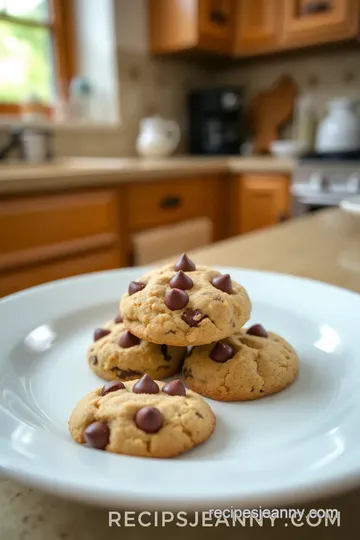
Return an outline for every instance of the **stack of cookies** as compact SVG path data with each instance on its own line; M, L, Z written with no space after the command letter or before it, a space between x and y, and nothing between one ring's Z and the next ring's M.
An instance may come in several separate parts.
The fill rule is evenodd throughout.
M294 380L298 371L298 358L292 347L278 335L267 331L258 323L244 331L243 326L249 320L251 313L251 302L245 289L233 280L229 274L222 274L208 267L197 265L184 253L177 262L151 272L135 282L131 282L121 301L121 311L125 325L133 339L139 339L158 344L173 356L178 347L189 350L182 368L184 381L189 388L208 398L223 401L235 401L256 399L282 390Z
M215 417L210 407L199 395L221 401L240 401L257 399L284 389L294 381L298 372L298 358L295 351L284 339L256 324L247 329L242 328L251 316L251 302L245 289L228 275L207 267L197 265L184 253L177 262L152 271L130 283L120 302L120 312L114 320L95 330L93 343L88 350L88 365L98 376L110 382L88 394L77 406L69 422L72 436L79 443L87 442L90 446L115 452L149 457L169 457L183 452L209 438L215 428ZM181 372L184 382L179 379L164 384L161 380Z

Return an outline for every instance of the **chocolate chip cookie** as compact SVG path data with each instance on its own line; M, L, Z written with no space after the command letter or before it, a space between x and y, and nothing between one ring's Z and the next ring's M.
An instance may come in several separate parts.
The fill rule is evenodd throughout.
M288 386L296 379L299 368L299 361L295 350L282 338L276 334L265 330L260 324L253 326L247 330L241 330L229 338L207 345L199 347L194 347L190 355L186 360L183 367L183 374L185 382L190 388L204 396L221 401L231 401L254 400L282 390Z
M124 381L136 379L146 373L155 378L162 379L173 375L179 372L187 351L186 347L175 347L150 343L139 338L129 332L123 324L121 316L119 314L115 320L105 324L103 328L97 328L94 332L94 343L88 348L88 362L91 369L100 377L107 380L119 379Z
M140 380L128 382L113 381L89 393L78 403L69 420L69 427L72 437L80 444L86 443L93 448L121 454L150 457L165 458L176 456L207 440L215 429L215 417L210 407L198 394L186 389L181 380L165 383L153 380L150 376L144 375Z
M178 346L201 345L228 337L241 328L250 317L251 305L247 292L227 274L223 275L217 271L205 266L197 266L184 254L178 262L153 271L130 283L127 293L123 295L120 306L125 325L130 332L140 338L156 343Z

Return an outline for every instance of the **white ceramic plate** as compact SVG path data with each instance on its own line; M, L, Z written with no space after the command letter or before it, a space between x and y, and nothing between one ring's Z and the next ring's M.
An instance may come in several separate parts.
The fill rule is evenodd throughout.
M316 495L343 490L360 482L360 391L359 322L360 296L342 289L311 281L288 276L229 268L219 268L247 287L253 302L252 323L259 322L284 336L298 351L301 361L299 378L290 388L276 395L247 403L223 403L209 401L217 417L217 428L208 442L176 459L160 460L121 456L86 448L73 442L68 431L67 420L77 400L102 382L86 367L85 354L94 329L117 313L118 300L131 279L139 278L139 271L134 269L87 275L42 286L3 299L0 303L1 338L0 383L0 465L7 474L29 484L69 497L108 506L145 509L242 507L300 501Z
M346 212L359 215L360 213L360 195L352 197L345 199L340 203L340 208Z

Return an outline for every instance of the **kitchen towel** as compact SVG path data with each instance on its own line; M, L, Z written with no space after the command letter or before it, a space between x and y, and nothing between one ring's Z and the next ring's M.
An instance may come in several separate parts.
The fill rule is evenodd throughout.
M133 265L140 266L150 264L157 260L167 258L180 253L185 252L202 247L211 243L213 235L213 225L210 219L206 217L202 217L189 220L166 226L155 228L137 233L132 236L133 256Z

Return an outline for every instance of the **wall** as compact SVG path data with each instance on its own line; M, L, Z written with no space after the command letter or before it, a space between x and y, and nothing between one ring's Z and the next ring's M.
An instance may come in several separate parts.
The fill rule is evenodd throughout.
M58 155L99 156L136 156L135 144L141 118L155 114L174 119L180 124L183 136L177 152L182 154L186 149L186 94L189 89L206 83L208 71L193 60L182 60L170 58L154 58L149 55L148 49L146 0L114 0L117 56L117 69L118 75L121 127L117 129L97 131L60 133L56 137L56 151Z
M360 47L327 51L309 51L286 57L268 57L249 61L245 64L234 65L217 73L214 82L224 84L240 84L244 85L246 103L254 94L274 84L277 78L284 74L288 74L292 76L299 88L300 93L310 94L320 115L324 114L327 102L332 99L344 96L355 98L360 98Z

